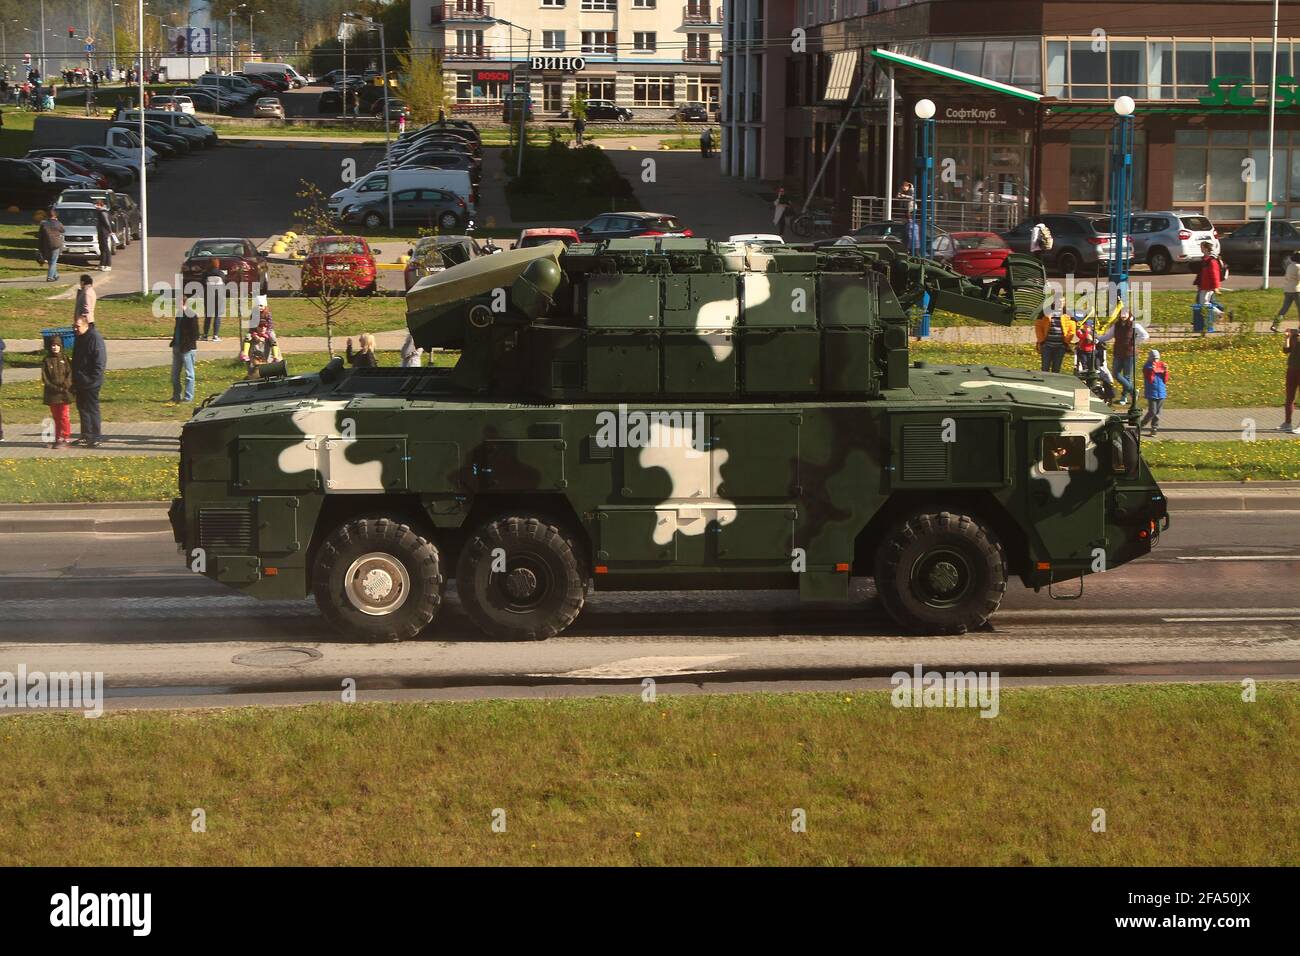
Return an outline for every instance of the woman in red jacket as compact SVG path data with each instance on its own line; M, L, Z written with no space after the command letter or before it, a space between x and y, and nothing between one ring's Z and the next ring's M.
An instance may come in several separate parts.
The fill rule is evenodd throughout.
M1214 300L1215 293L1221 288L1223 275L1219 258L1213 254L1213 245L1207 241L1201 244L1202 255L1194 285L1198 288L1197 305L1203 309L1209 306L1222 314L1222 310Z

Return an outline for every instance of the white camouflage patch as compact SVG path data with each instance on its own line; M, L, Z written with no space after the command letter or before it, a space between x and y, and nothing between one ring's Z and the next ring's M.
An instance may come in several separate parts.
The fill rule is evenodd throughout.
M382 480L383 464L380 460L356 463L347 460L347 450L352 442L341 437L337 426L338 412L346 408L347 402L327 402L294 411L292 422L305 435L302 440L281 451L277 463L282 472L289 474L318 469L326 493L381 493L385 491Z
M653 537L655 544L664 545L670 543L675 532L690 536L703 534L711 520L725 526L736 519L735 504L717 495L717 490L721 484L720 470L729 458L728 450L715 448L709 451L700 451L691 446L692 430L655 422L651 426L650 446L641 450L638 460L642 469L663 468L670 477L672 488L668 498L656 507L657 519Z

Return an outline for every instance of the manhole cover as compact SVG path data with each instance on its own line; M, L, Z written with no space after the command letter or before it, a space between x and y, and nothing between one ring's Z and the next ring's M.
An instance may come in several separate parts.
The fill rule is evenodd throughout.
M321 653L315 649L295 647L277 647L257 650L239 654L232 658L232 663L258 667L287 667L307 663L321 658Z

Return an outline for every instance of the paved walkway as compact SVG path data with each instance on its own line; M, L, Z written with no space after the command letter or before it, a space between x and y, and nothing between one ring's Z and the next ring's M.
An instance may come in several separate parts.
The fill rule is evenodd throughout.
M177 453L181 422L142 422L119 424L104 422L105 444L97 449L72 448L56 452L48 449L41 437L41 424L6 425L6 441L0 444L0 458L29 458L46 456L69 457L83 456L98 457L173 455ZM1170 408L1162 416L1162 428L1157 441L1221 441L1244 440L1248 428L1254 427L1254 440L1287 440L1300 442L1300 436L1285 434L1276 430L1282 419L1280 410L1271 408L1196 409ZM73 434L78 433L75 411L73 417Z

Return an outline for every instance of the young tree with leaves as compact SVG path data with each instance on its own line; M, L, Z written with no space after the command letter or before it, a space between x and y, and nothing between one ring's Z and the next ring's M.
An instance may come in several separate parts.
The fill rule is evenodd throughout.
M302 297L322 314L327 342L327 351L332 358L335 354L333 344L333 325L335 320L350 308L359 292L346 272L329 270L322 267L319 276L313 276L313 283L303 282ZM325 195L315 184L300 179L302 190L296 194L306 205L295 213L295 226L300 236L312 237L313 242L320 237L335 234L336 224Z
M420 125L437 121L444 114L450 114L455 97L454 86L446 81L441 57L420 53L412 55L400 51L397 55L397 68L400 75L398 86L399 94L410 110L413 124Z

